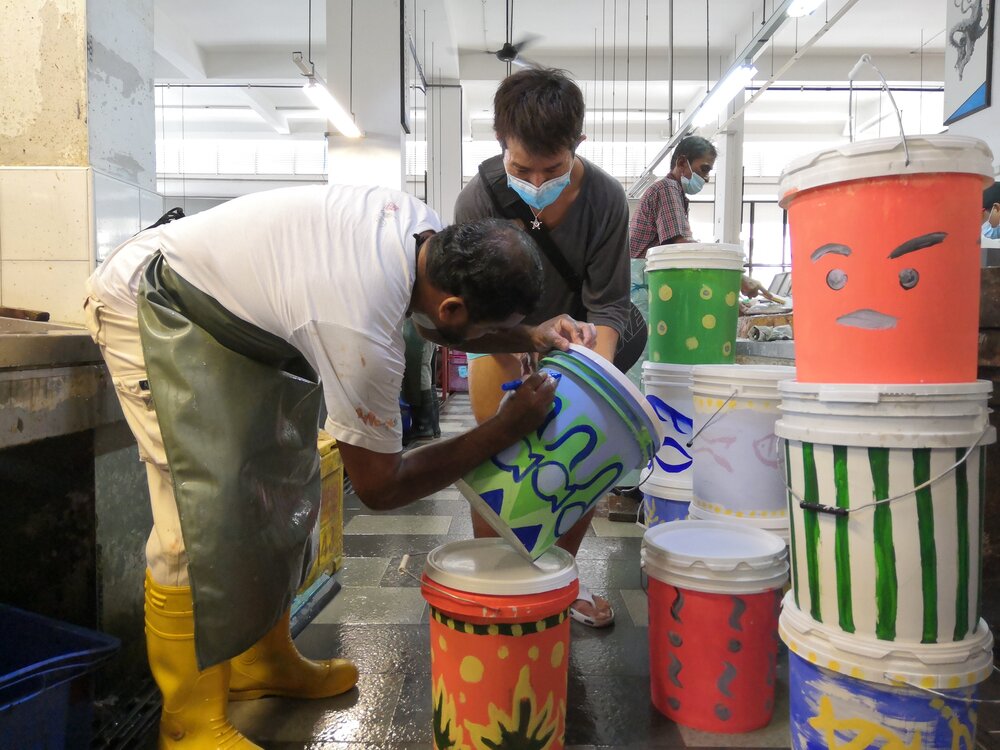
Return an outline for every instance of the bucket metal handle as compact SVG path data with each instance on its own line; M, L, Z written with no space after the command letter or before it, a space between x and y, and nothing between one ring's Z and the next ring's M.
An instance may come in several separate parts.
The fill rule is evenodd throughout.
M731 400L737 396L739 390L734 390L730 395L714 413L709 418L706 422L691 438L685 445L687 447L692 447L694 441L715 419L722 411Z
M947 694L934 689L925 687L913 682L895 679L888 673L883 673L883 677L893 684L911 687L947 700L970 704L985 705L1000 705L1000 699L990 699L968 698ZM1000 672L1000 667L992 666L993 673Z
M911 489L893 496L855 507L850 508L836 507L819 503L809 502L800 497L786 481L786 489L790 496L797 501L800 508L839 517L846 517L855 512L896 501L916 493L936 483L967 461L969 457L991 431L992 426L987 424L982 433L960 459L934 477ZM788 438L781 438L787 442Z
M891 90L882 72L875 64L869 54L864 53L848 74L849 88L849 128L850 142L853 143L855 139L853 105L853 82L863 66L867 64L877 73L896 113L900 131L900 137L904 148L905 166L909 166L910 158L900 110L894 98Z

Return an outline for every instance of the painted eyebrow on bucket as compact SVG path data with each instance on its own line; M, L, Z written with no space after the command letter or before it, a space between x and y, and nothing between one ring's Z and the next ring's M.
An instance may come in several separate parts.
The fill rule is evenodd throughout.
M947 236L947 232L932 232L909 240L903 243L890 253L888 257L892 259L898 258L906 254L930 247L941 243Z
M825 255L830 254L834 254L844 256L849 256L852 252L851 248L843 244L835 243L827 243L816 249L810 256L810 261L816 261Z

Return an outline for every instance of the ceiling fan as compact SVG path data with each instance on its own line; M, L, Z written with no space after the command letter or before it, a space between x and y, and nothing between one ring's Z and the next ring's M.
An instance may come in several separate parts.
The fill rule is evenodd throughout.
M498 60L507 64L509 76L512 64L524 67L539 67L537 63L520 55L523 49L542 37L538 34L528 33L516 43L512 42L513 28L513 0L506 0L505 20L506 24L506 42L497 50L485 50L486 54L493 54Z

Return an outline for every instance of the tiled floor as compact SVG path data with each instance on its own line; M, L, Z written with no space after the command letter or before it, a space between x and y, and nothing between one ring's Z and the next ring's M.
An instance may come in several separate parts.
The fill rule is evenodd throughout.
M397 571L403 554L411 554L410 571L419 576L423 554L444 543L472 537L467 504L452 487L391 514L372 513L351 495L345 501L345 563L340 579L344 589L296 640L299 647L308 657L344 656L357 662L361 675L358 689L335 699L316 701L266 699L231 705L232 720L253 740L269 750L423 750L432 748L429 640L427 609L415 579ZM618 616L614 627L599 631L571 624L566 747L641 750L645 748L788 747L786 657L781 657L775 718L769 728L744 735L711 735L676 726L653 709L649 696L647 597L641 588L639 565L640 531L634 526L598 518L583 544L577 560L581 578L595 591L608 596ZM467 397L453 396L442 411L442 431L446 437L472 426ZM993 750L996 739L993 712L983 706L979 748Z
M345 656L357 662L361 675L358 689L343 697L321 701L261 700L231 705L232 719L249 737L269 750L428 750L432 747L428 613L416 580L397 571L403 554L411 554L409 569L419 577L423 554L444 543L472 537L468 504L451 488L390 514L373 513L352 496L345 499L345 564L340 577L343 589L296 640L301 651L311 657ZM581 577L594 591L608 596L617 614L615 627L599 631L572 623L566 744L571 748L667 748L736 746L765 748L787 747L786 690L782 681L775 723L767 730L737 737L704 734L679 728L656 711L649 702L649 684L646 597L640 586L639 555L641 528L597 518L577 557ZM445 437L463 432L472 425L467 396L452 396L443 409L441 427Z

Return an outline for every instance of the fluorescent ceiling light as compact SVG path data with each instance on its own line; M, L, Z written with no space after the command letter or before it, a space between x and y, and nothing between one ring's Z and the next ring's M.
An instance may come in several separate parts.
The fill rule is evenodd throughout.
M351 116L339 103L330 92L325 82L318 76L313 75L309 77L309 81L303 88L304 92L317 108L321 110L342 135L352 138L361 137L362 133Z
M786 11L787 17L802 17L813 13L823 2L823 0L794 0Z
M692 123L695 127L700 127L709 123L716 119L719 113L739 92L743 90L758 72L756 67L751 64L745 64L731 70L723 79L716 84L697 112Z

